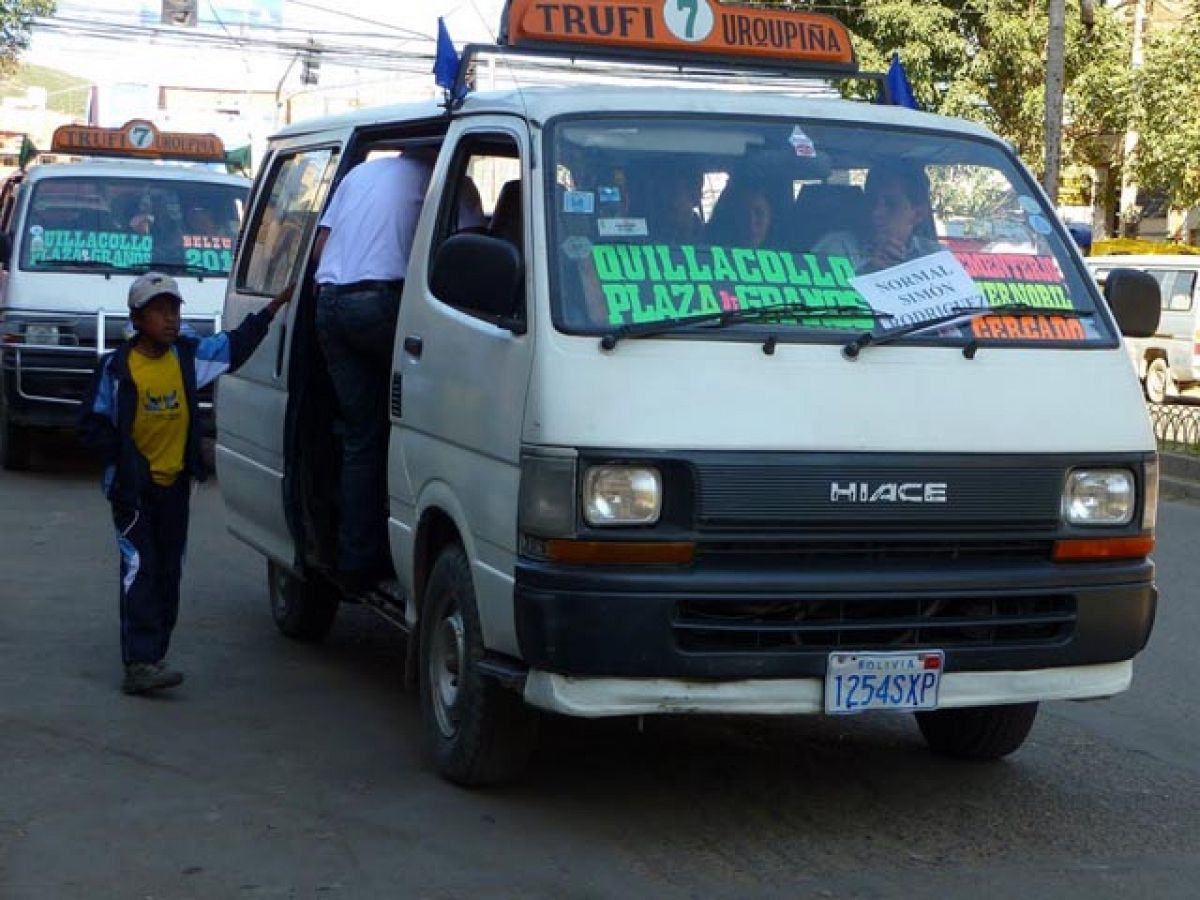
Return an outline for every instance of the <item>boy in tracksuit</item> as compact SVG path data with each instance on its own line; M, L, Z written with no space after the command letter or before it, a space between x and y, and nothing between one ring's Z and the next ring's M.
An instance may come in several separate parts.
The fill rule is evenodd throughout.
M120 553L120 619L125 693L138 694L182 684L183 673L166 668L164 659L177 616L182 563L187 535L191 481L206 476L200 453L197 391L220 375L238 368L261 342L276 311L291 298L289 290L272 300L262 311L248 316L238 328L200 339L180 334L182 294L174 277L150 271L133 281L127 299L135 335L99 362L79 422L84 442L101 452L105 465L103 488L111 504Z

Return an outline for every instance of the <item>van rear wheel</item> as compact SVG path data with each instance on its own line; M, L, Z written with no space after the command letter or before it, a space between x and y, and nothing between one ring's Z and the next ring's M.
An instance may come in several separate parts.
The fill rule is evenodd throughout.
M300 641L315 642L325 639L333 625L339 605L339 596L335 589L315 573L311 573L303 580L273 561L268 561L268 582L272 616L278 629L286 636Z
M536 743L539 715L524 703L520 696L480 673L479 666L485 653L469 562L462 548L454 544L442 551L431 572L422 608L420 630L420 702L428 747L438 773L450 781L467 787L512 781L525 767Z
M983 761L999 759L1017 750L1024 742L1032 727L1038 708L1037 702L1009 705L948 709L915 713L917 723L930 749L939 754L961 759Z
M1167 361L1161 357L1157 357L1149 362L1143 384L1146 397L1151 403L1162 404L1173 391L1173 381Z

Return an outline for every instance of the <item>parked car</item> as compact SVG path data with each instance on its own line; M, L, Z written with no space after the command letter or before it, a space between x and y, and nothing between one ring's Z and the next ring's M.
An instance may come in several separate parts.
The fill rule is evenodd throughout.
M1087 264L1101 285L1105 284L1109 272L1116 268L1134 268L1152 275L1160 286L1162 312L1155 335L1147 338L1128 338L1126 344L1148 399L1155 403L1162 403L1200 382L1200 304L1197 291L1200 272L1200 256L1166 255L1117 255L1088 258Z

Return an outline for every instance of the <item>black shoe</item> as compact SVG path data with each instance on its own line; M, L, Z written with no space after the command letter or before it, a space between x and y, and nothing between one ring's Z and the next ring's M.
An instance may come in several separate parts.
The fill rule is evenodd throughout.
M160 661L159 663L134 663L126 665L124 678L121 688L123 692L130 695L147 693L155 690L176 687L185 680L182 672L169 669Z

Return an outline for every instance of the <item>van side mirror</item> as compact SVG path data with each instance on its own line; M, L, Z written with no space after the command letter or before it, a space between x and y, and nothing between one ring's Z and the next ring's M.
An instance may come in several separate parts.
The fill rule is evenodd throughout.
M524 287L524 273L519 251L508 241L483 234L456 234L445 240L435 252L430 275L430 289L437 298L450 305L482 316L515 333L525 333L525 321L520 317Z
M1150 274L1134 269L1118 268L1109 272L1104 287L1105 298L1112 310L1122 334L1129 337L1151 337L1157 330L1161 313L1161 296L1158 282Z

